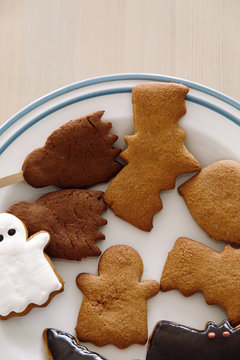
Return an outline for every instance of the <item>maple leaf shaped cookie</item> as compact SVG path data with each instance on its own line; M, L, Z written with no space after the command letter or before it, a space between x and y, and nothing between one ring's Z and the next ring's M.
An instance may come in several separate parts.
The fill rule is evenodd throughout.
M141 84L134 87L132 93L133 110L135 134L132 136L126 136L125 138L128 148L120 155L122 159L128 163L113 180L105 193L104 199L107 204L112 208L116 215L131 223L140 229L147 231L152 229L153 215L162 209L162 203L158 193L162 190L167 190L175 188L175 180L177 176L183 173L194 172L200 170L200 166L197 160L189 153L184 144L185 133L178 125L178 121L186 112L185 97L189 89L182 85L177 84L155 83L149 84Z
M24 179L31 185L36 188L43 187L50 185L55 185L62 188L85 188L99 183L106 182L121 169L122 165L115 161L116 156L120 153L120 149L111 147L119 136L112 134L108 134L112 126L111 122L106 122L100 121L104 111L99 111L75 120L70 121L53 132L48 138L43 148L36 149L27 156L22 166Z
M173 289L177 289L185 296L189 296L198 291L203 291L206 301L209 305L218 304L226 310L230 322L232 326L236 326L240 324L240 249L235 249L230 245L226 245L221 253L220 253L201 243L187 238L179 238L176 242L172 250L169 254L162 274L160 285L162 291L167 291Z
M38 231L43 230L47 231L51 234L51 239L46 251L49 256L57 258L63 258L71 260L79 260L82 258L90 256L99 256L101 253L100 249L95 245L95 241L105 239L105 236L96 229L104 225L108 222L98 215L106 210L106 206L98 200L104 193L100 191L72 189L66 189L49 193L32 202L21 201L11 206L7 211L22 220L26 225L30 235Z

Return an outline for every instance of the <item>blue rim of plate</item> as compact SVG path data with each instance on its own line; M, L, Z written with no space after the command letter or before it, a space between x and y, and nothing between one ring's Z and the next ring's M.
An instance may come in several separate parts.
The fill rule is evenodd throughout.
M24 116L33 110L47 102L55 98L75 90L85 87L101 83L108 82L126 80L143 80L182 83L192 89L205 93L218 99L239 110L240 110L240 103L237 101L217 91L199 84L186 80L178 78L167 76L151 74L117 74L115 75L108 75L77 82L59 89L35 101L20 111L6 122L5 124L0 127L0 135L1 135ZM29 128L42 119L52 113L74 103L89 99L95 97L113 94L128 93L132 91L132 87L128 87L124 88L117 88L97 91L76 97L76 98L69 100L55 106L47 111L36 117L27 124L26 124L7 140L0 148L0 154L2 154L11 143ZM240 126L240 119L214 104L198 98L188 95L187 95L186 100L196 103L219 113Z

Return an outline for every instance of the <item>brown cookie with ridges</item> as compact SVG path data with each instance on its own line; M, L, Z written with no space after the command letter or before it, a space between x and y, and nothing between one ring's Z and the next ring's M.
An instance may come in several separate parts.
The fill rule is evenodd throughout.
M173 248L169 254L162 274L160 285L162 291L166 291L174 289L178 290L185 296L189 296L198 291L202 291L208 304L211 305L218 304L226 310L230 322L232 326L236 326L240 324L240 249L235 249L229 245L225 246L223 251L220 253L201 243L187 238L179 238L176 242Z
M216 240L224 240L233 243L240 244L240 163L230 160L223 160L215 162L201 170L199 173L179 187L179 192L183 197L194 219L205 232L212 238Z
M85 257L92 256L99 256L101 253L100 249L95 245L95 241L105 239L105 236L100 232L96 230L107 223L106 219L99 216L99 214L106 210L106 206L98 200L104 193L100 191L72 189L66 189L48 193L33 202L22 201L11 206L7 211L21 219L26 225L30 235L40 230L44 230L49 232L51 236L50 242L46 249L46 253L50 256L56 258L62 258L72 260L80 260Z
M128 163L117 175L113 180L105 193L104 200L112 209L116 215L120 217L142 230L149 231L152 229L153 216L162 209L162 202L159 196L159 192L163 190L169 190L175 188L175 179L179 174L198 171L201 167L197 160L188 151L184 144L185 133L178 125L178 121L186 112L185 97L189 89L183 85L167 83L152 83L148 84L141 84L134 87L132 92L132 96L134 123L135 134L132 136L126 136L125 140L128 146L126 150L120 154L121 158Z
M122 166L114 160L122 150L111 147L116 141L119 136L112 134L108 134L112 126L111 122L106 122L100 121L104 111L99 111L68 122L56 130L48 137L44 146L35 150L28 155L25 160L22 167L24 179L32 186L37 188L51 185L55 185L62 188L85 188L99 183L106 182L120 170Z
M76 330L77 336L80 341L84 341L91 342L98 346L103 346L108 344L112 344L122 349L134 343L145 344L148 338L147 323L147 299L152 297L159 292L159 284L154 280L140 281L143 271L143 264L140 255L132 248L126 245L117 245L109 248L104 252L99 262L98 270L99 276L85 273L79 274L76 280L77 285L84 295L77 322Z

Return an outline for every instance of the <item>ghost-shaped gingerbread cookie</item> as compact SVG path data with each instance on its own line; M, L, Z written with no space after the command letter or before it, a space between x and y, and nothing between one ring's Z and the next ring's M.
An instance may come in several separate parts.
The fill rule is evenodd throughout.
M103 346L109 344L113 344L119 348L125 348L133 343L145 344L148 338L147 321L147 305L146 300L156 295L159 291L160 287L157 281L153 280L144 281L140 282L143 271L143 263L141 258L137 251L126 245L117 245L109 248L104 252L99 262L98 271L100 276L84 273L79 274L76 280L77 285L84 295L77 322L76 331L78 339L82 341L92 342L98 346Z
M0 216L0 260L1 272L5 275L0 277L0 319L7 319L13 316L21 316L26 314L34 307L41 307L46 306L57 293L62 292L64 287L62 280L55 270L49 258L45 255L43 251L47 244L50 237L48 233L44 231L37 233L28 239L28 234L24 224L18 218L11 214L1 213Z

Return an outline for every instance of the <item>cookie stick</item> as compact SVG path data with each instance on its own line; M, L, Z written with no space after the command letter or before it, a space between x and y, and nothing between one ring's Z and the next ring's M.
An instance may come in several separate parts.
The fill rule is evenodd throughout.
M23 171L22 173L22 171L2 178L0 178L0 188L6 187L7 186L12 185L16 183L24 181Z
M175 178L182 173L195 172L201 169L200 165L196 159L189 153L184 144L185 133L178 125L178 121L186 112L185 97L189 89L181 84L152 83L150 84L141 84L134 87L132 93L133 110L135 134L132 136L126 136L125 138L128 148L119 156L128 163L113 180L105 193L104 200L111 207L115 214L142 230L149 231L152 229L153 215L162 209L162 203L158 193L162 190L167 190L175 188Z
M118 137L113 134L108 134L112 126L111 122L105 122L101 121L104 111L97 111L97 112L87 115L75 120L70 121L53 132L48 138L44 146L31 152L26 158L22 167L22 172L0 179L0 187L7 186L23 179L35 188L51 185L55 185L62 188L85 188L102 182L106 182L121 169L122 165L115 161L116 156L120 153L120 149L112 147Z

